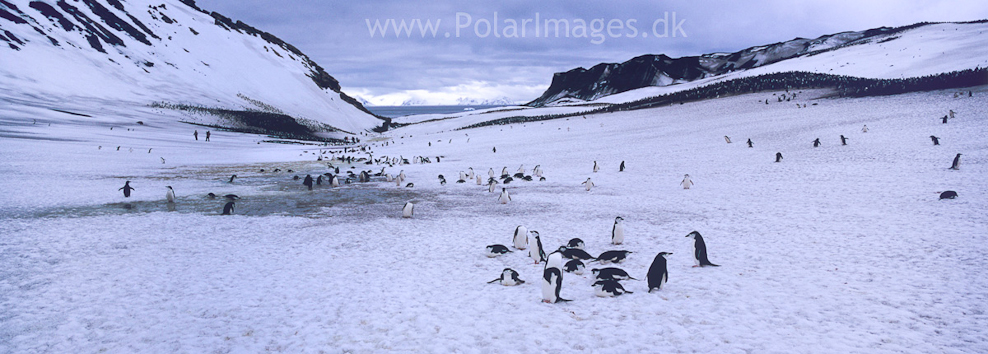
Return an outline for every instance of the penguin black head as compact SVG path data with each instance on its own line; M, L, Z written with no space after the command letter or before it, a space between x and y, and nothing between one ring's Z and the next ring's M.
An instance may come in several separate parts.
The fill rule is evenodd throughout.
M702 237L698 231L692 231L687 235L685 236L689 238Z
M173 187L171 186L166 186L167 189L172 190L173 190Z
M668 252L661 252L657 254L655 259L659 259L657 258L661 257L663 258L668 255L672 255L674 253Z

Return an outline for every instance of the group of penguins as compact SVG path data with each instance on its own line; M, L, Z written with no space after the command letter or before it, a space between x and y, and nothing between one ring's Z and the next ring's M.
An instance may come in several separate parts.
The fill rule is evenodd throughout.
M595 258L584 250L585 242L579 238L574 238L547 255L538 231L528 229L524 226L519 225L514 232L512 244L516 250L528 250L528 255L536 264L544 263L541 284L542 302L555 303L572 301L561 297L562 281L565 273L582 275L586 268L585 262L595 261L605 265L623 263L632 252L625 250L607 250ZM590 269L594 276L593 286L596 297L612 297L633 293L624 288L620 281L635 280L626 270L616 267ZM672 252L660 252L655 256L647 274L648 292L661 289L668 280L668 271L666 257ZM694 267L719 266L710 262L703 237L696 230L685 236L693 240L693 257L695 261ZM506 286L514 286L526 283L513 268L504 268L500 276L487 283L497 283ZM623 217L615 217L611 238L611 244L620 245L624 243ZM492 258L515 252L502 244L493 244L486 247L487 256Z

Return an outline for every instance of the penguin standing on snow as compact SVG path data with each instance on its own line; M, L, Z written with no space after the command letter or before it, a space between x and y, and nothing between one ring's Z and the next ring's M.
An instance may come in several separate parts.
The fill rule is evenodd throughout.
M546 255L542 246L541 240L538 231L532 230L528 232L533 236L529 240L534 239L534 243L530 243L529 254L530 258L533 259L534 263L537 264L541 261L546 260Z
M414 205L413 203L409 201L404 206L402 210L402 218L411 218L413 217L413 213Z
M125 197L125 198L129 198L131 194L131 190L132 190L136 189L132 187L129 184L130 181L125 181L125 185L117 190L122 190Z
M231 201L225 204L223 210L222 215L232 215L234 211L235 207L235 202Z
M509 194L506 190L506 188L502 188L502 192L499 196L497 201L501 204L507 204L511 199Z
M963 154L959 153L958 153L953 160L952 165L950 168L950 169L955 170L959 170L959 162L960 156Z
M585 182L581 183L581 184L585 185L585 189L586 191L590 191L595 185L594 184L589 177Z
M312 179L311 175L308 175L304 178L303 182L303 186L304 185L311 191L313 188L313 177Z
M528 231L526 227L522 225L518 225L515 230L513 237L513 244L516 249L523 250L527 249L528 241Z
M612 238L611 243L615 245L621 245L624 241L624 231L622 222L624 219L618 215L615 219L612 229Z
M863 134L864 133L867 133L869 130L867 126L868 125L864 125L862 129Z
M623 172L625 169L625 161L622 161L620 164L619 168L619 172Z
M233 174L229 180L228 183L233 183L234 181L238 176L235 174Z
M533 170L533 175L537 177L542 177L543 175L543 171L540 165L536 165L534 169Z
M681 183L684 189L690 189L690 187L694 184L688 174L686 174L685 173L684 178Z
M724 136L725 140L728 144L732 143L730 138L728 136Z
M753 148L753 143L750 138L747 140L747 144L749 148Z
M493 193L496 189L496 186L497 182L495 181L489 181L488 186L489 193Z
M518 272L510 268L505 268L502 272L501 276L498 278L488 282L488 284L494 283L496 282L502 285L507 286L513 286L523 284L526 282L520 279Z
M935 136L931 135L930 137L933 143L933 145L940 145L939 142L939 138Z
M175 203L176 198L175 193L172 187L170 186L166 186L167 189L166 194L166 199L167 203Z
M495 176L494 172L492 168L489 168L488 174L489 178L491 178L495 177Z
M647 273L648 291L650 293L653 289L657 289L661 290L661 286L668 282L668 275L667 262L665 256L673 254L672 253L660 252L655 257Z
M840 135L840 140L841 138L842 145L847 145L846 142L847 139L844 135Z
M600 280L592 284L595 290L595 294L599 297L612 297L619 296L625 294L631 294L634 292L626 291L623 287L618 281L614 280Z
M698 231L693 231L686 236L686 237L694 239L693 245L693 251L694 259L696 264L692 267L715 266L719 266L719 265L711 263L708 258L708 254L704 240Z
M813 142L813 146L815 147L819 147L821 143L819 139L820 138L816 138Z
M782 161L783 157L781 153L781 152L777 152L776 154L776 158L775 162L777 163Z
M562 254L558 251L550 254L546 262L543 274L542 290L543 302L548 303L566 302L571 300L561 298L560 294L563 277L562 266Z
M599 171L599 166L597 162L598 161L594 161L593 172L595 173Z

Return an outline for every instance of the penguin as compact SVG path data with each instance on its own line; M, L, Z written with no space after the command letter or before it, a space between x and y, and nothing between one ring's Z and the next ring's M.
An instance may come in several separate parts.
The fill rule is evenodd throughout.
M689 175L685 173L684 178L681 183L684 189L690 189L691 186L694 185Z
M623 172L625 169L625 161L622 161L620 164L619 168L619 172Z
M235 207L235 202L231 201L225 204L223 210L222 215L232 215L234 211Z
M532 181L533 179L531 175L527 175L523 177L522 176L522 180L527 181Z
M732 143L729 137L728 136L724 136L725 140L728 144Z
M523 175L524 175L525 171L524 166L522 163L517 171L517 173L519 173Z
M959 170L959 160L962 154L960 153L958 153L953 160L952 165L950 168L950 169L955 170Z
M514 180L513 178L509 176L510 177L505 177L502 182L504 184L508 184Z
M502 192L498 198L497 201L501 204L507 204L511 199L509 194L506 189L507 188L502 188Z
M489 178L494 178L495 176L494 172L492 168L489 168L488 174Z
M547 260L543 272L542 292L543 298L543 302L548 303L567 302L571 300L561 298L560 294L563 277L562 268L562 255L559 251L551 253Z
M945 191L941 193L939 199L953 199L957 197L958 196L956 192L954 191Z
M520 279L518 272L510 268L505 268L502 272L501 276L498 278L488 282L488 284L497 282L504 286L513 286L523 284L526 282Z
M543 170L542 170L540 165L536 165L534 169L533 170L533 175L537 177L542 177L543 173Z
M715 266L719 266L719 265L711 263L708 258L708 255L705 243L700 233L696 231L693 231L685 237L692 238L695 240L693 244L693 255L696 264L692 267Z
M665 256L673 254L672 253L660 252L655 257L647 273L648 290L649 294L653 289L657 289L661 290L661 286L668 282L668 275L667 262Z
M753 143L750 138L747 140L747 144L749 148L753 148Z
M407 183L405 187L408 188L412 188L414 187L414 183Z
M214 199L218 196L217 195L211 192L207 194L207 197L213 199Z
M599 269L595 268L590 271L594 274L596 280L638 280L630 276L627 272L622 269L613 267L609 267L605 268L601 268Z
M296 181L300 179L300 176L296 175L294 177L293 175L293 180L297 180Z
M392 182L394 181L394 177L389 173L385 175L385 178L386 182ZM444 180L446 179L441 179Z
M447 182L445 179L440 179L440 184L444 186L448 183Z
M843 135L840 135L840 140L841 138L842 145L847 145L846 142L847 138Z
M508 176L507 168L506 166L502 168L502 170L501 174L502 178L505 178L503 177Z
M583 240L579 238L574 238L570 240L569 240L566 247L572 249L578 249L583 250L585 246L585 244Z
M869 127L868 129L867 125L864 125L862 129L863 134L864 133L867 133L869 131Z
M240 199L241 198L237 195L233 194L226 194L228 195L224 195L224 198L228 200L233 201Z
M585 251L581 249L577 248L570 248L562 246L559 251L565 259L571 259L588 260L586 261L594 260L594 257Z
M406 179L406 175L405 175L403 170L400 170L399 175L398 173L398 178L400 178L402 180Z
M546 181L546 178L544 177L540 177L539 181L542 182Z
M409 201L404 206L402 210L402 218L411 218L413 217L413 213L414 205L413 203Z
M599 171L599 166L597 162L598 161L594 161L593 172L595 173Z
M632 253L631 251L621 250L613 250L611 251L606 251L601 254L595 259L603 264L612 263L619 263L623 262L626 258L628 254Z
M776 158L775 162L777 163L782 161L783 157L781 153L781 152L777 152L776 154Z
M618 281L614 280L601 280L594 283L593 286L595 290L595 294L599 297L610 297L619 296L625 294L631 294L634 292L626 291L623 287Z
M931 135L930 137L933 143L933 145L940 145L939 142L939 138L935 136Z
M129 184L130 181L125 181L125 185L117 190L123 190L123 193L125 198L129 198L131 194L131 190L132 190L136 189L132 187Z
M460 179L456 181L456 183L461 184L467 182L463 179Z
M942 124L947 124L948 119L948 115L946 115L942 117Z
M477 186L478 185L482 185L483 181L482 182L482 178L478 173L475 177L476 181Z
M624 219L618 215L615 219L612 229L612 238L611 243L615 245L621 245L624 241L624 231L622 223Z
M233 183L235 179L235 178L239 177L235 174L233 174L230 178L228 182L229 183Z
M330 185L333 187L338 187L341 185L337 176L333 176L331 179Z
M590 191L593 186L595 186L593 182L592 182L590 178L588 178L585 182L581 183L581 184L585 185L585 189L586 191Z
M495 191L496 183L497 182L489 182L488 187L489 193L493 193Z
M175 193L172 187L170 186L166 186L167 189L166 194L166 199L167 203L174 203L176 199Z
M567 262L564 266L566 272L573 273L577 275L582 275L585 270L585 264L580 260L576 259L572 259Z
M814 147L819 147L821 143L819 139L820 138L817 138L812 142Z
M533 236L528 239L530 240L534 239L534 243L530 242L529 255L536 265L537 264L546 259L546 255L542 246L541 240L538 231L532 230L528 232Z
M527 249L528 243L528 231L526 227L522 225L518 225L515 230L513 237L513 244L516 249L523 250Z
M303 185L307 186L310 191L313 189L313 177L312 179L311 175L306 175L306 176L303 182Z
M318 175L316 179L316 185L320 185L322 184L323 176L324 175Z
M491 258L499 256L504 254L513 252L505 246L500 244L494 244L492 245L488 245L486 248L487 253L487 257Z
M463 183L459 181L464 181L468 178L466 173L460 170L459 175L458 183Z
M525 176L524 173L519 172L519 173L514 174L513 177L517 179L524 179Z

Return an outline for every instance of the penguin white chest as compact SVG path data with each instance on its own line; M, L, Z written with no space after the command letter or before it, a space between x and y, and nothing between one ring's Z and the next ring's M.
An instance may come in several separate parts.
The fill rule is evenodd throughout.
M624 239L624 234L623 225L619 223L615 223L613 228L612 235L612 244L618 245L623 243Z

